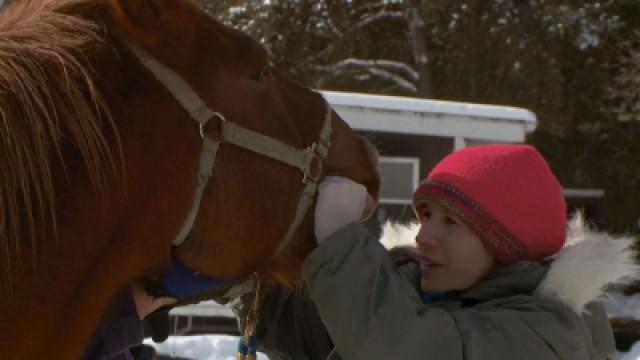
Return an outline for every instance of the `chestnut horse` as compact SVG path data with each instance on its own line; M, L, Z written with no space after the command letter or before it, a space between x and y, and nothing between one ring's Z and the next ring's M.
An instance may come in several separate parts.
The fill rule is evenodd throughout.
M173 246L179 259L196 271L218 279L231 279L256 271L284 281L294 277L303 259L314 248L311 211L316 182L326 174L347 176L365 185L371 194L377 198L378 178L370 147L329 108L322 96L283 77L269 65L267 52L249 37L212 19L191 0L16 0L0 12L0 359L78 359L112 297L136 279L153 273L169 263Z

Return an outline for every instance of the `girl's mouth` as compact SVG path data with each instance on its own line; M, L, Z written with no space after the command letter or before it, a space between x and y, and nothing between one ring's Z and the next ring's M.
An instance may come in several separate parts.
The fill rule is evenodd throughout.
M420 263L420 269L423 274L441 268L443 265L430 259L424 257L420 257L419 259Z

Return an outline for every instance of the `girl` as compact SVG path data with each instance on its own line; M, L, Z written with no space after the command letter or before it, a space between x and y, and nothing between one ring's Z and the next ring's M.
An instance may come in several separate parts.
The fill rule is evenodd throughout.
M270 282L263 293L258 333L260 348L271 360L282 359L564 359L569 360L614 358L615 350L611 329L602 307L597 301L604 286L636 273L636 267L631 264L630 239L612 239L603 235L581 231L567 235L566 208L560 185L537 150L528 145L482 145L454 152L439 162L413 194L413 204L420 226L415 239L415 247L395 262L382 245L359 222L367 196L365 188L344 178L329 178L321 184L315 215L318 246L306 260L303 268L304 288L293 292ZM242 297L238 310L243 315L252 299L252 293ZM568 240L585 240L562 250Z

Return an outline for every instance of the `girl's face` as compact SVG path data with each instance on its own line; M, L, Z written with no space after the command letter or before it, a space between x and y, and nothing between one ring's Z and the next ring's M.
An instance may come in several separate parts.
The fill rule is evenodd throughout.
M450 211L434 202L426 201L417 206L417 210L421 226L416 238L417 245L420 255L421 287L424 292L439 291L463 290L472 286L488 274L495 262L493 254L487 249L481 239L474 233L457 217Z

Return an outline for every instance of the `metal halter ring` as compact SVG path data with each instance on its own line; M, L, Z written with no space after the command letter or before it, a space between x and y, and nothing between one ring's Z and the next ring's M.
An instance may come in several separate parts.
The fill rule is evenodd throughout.
M227 121L226 119L221 113L217 112L213 112L211 117L205 121L199 123L199 132L201 139L204 139L205 135L204 134L204 129L208 123L210 119L216 117L220 119L221 123L221 124ZM221 125L220 129L222 134L222 129L225 127Z
M313 182L318 182L322 174L323 164L322 158L318 155L316 151L317 143L313 143L307 150L307 154L306 154L303 172L303 178L302 183L306 183L309 179Z

